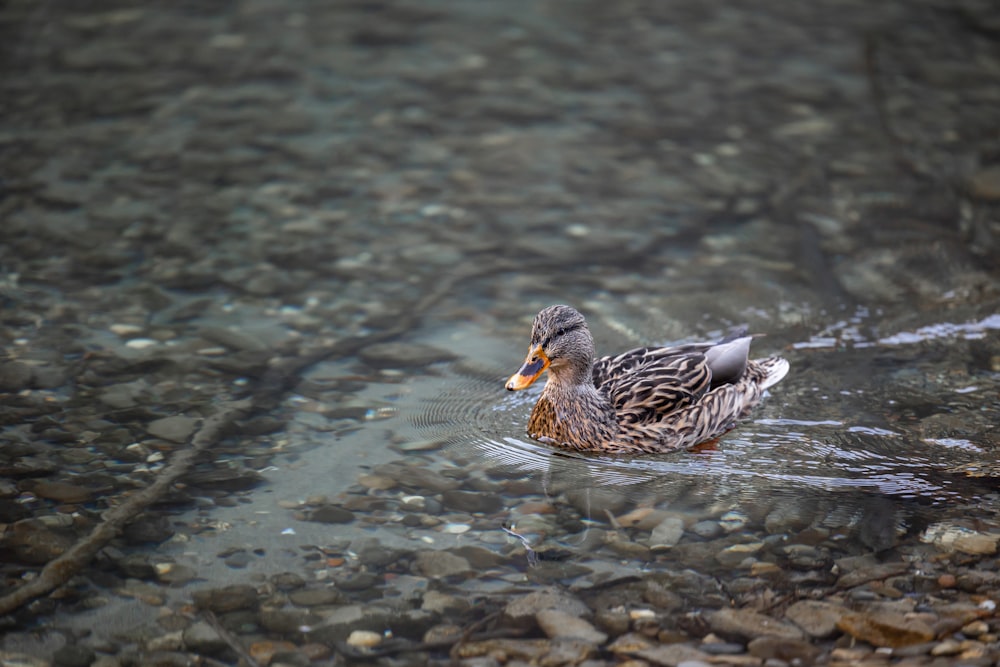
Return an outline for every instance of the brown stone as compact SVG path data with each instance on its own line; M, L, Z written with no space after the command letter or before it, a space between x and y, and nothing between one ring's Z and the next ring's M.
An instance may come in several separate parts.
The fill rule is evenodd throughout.
M851 636L876 646L896 648L931 641L934 637L934 632L925 622L909 618L902 614L888 613L869 614L865 613L846 613L838 620L837 627Z

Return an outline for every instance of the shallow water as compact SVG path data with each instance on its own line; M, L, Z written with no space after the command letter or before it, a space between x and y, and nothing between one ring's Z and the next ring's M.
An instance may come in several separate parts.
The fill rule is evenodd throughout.
M999 55L976 22L995 27L989 6L834 1L770 9L719 3L314 3L246 2L215 6L13 3L0 10L4 79L0 87L0 277L6 358L29 366L28 380L5 379L4 444L59 463L53 475L92 481L103 474L146 484L164 461L128 457L128 444L171 455L179 444L149 434L150 422L175 413L198 418L261 384L269 364L341 340L420 343L442 352L437 360L373 359L361 350L316 363L284 392L269 414L284 421L279 431L233 436L209 467L258 470L264 483L229 500L169 509L175 535L157 547L121 546L195 568L198 580L165 591L169 604L183 604L192 585L217 586L292 571L335 577L302 556L325 548L352 563L365 538L387 547L440 549L471 544L518 557L510 572L464 581L465 590L502 590L501 581L531 587L528 554L558 547L563 564L584 564L590 572L697 567L683 549L636 562L586 541L591 528L624 530L630 544L649 545L650 526L618 521L663 510L708 533L687 533L682 548L724 535L764 542L777 534L849 555L895 558L954 530L1000 536L997 485L1000 438L1000 174L994 164ZM745 423L699 451L633 458L567 454L529 440L523 432L538 387L511 395L502 384L522 359L533 314L550 303L571 303L587 315L601 355L640 345L714 340L738 325L760 334L753 352L788 357L792 370ZM441 495L420 478L427 469L502 500L495 512L439 508L435 524L405 525L405 497ZM96 611L47 609L63 627L122 630L154 619L156 607L114 596ZM71 507L36 497L19 477L2 491L11 506L9 522L54 514L96 516L108 501L97 497ZM333 525L304 520L322 498L357 505L354 521ZM727 579L746 575L748 563L721 558L698 571ZM366 487L364 477L401 461L391 488ZM233 568L219 552L253 551L249 562ZM545 502L559 520L519 510Z

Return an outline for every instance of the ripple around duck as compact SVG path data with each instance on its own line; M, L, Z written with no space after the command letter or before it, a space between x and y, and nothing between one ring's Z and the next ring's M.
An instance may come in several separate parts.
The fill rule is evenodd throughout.
M502 373L480 371L455 383L455 377L436 397L427 400L412 422L421 432L446 442L446 455L467 465L477 466L489 474L518 475L542 474L551 488L589 488L610 487L636 498L653 492L689 503L703 503L737 495L744 504L766 496L796 497L805 493L824 495L863 492L867 496L885 496L926 506L973 503L989 488L946 471L950 467L975 460L976 447L947 447L884 428L848 424L835 419L809 420L765 418L745 422L721 438L716 446L696 451L634 457L561 452L524 436L525 425L541 386L514 393L502 391ZM761 412L769 411L767 400Z

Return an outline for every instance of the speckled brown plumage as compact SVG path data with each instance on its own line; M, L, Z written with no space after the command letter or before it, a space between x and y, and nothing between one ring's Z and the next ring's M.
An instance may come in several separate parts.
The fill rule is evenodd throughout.
M616 453L660 453L693 447L729 430L758 403L764 390L782 379L788 370L788 361L778 357L748 360L751 336L735 335L716 343L660 348L640 348L595 360L594 342L582 314L569 306L555 305L538 312L533 325L528 355L520 370L507 381L508 390L527 388L546 370L550 371L548 380L532 412L527 429L531 437L564 448L581 451Z

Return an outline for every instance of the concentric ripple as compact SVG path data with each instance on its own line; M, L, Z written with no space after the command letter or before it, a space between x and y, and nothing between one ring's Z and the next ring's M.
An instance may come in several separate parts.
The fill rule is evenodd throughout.
M896 430L851 424L838 419L799 419L782 416L780 396L768 397L754 419L743 423L706 450L634 457L587 455L557 450L526 437L524 430L530 411L542 388L536 386L521 392L503 391L503 372L482 369L440 381L439 393L425 401L411 421L427 437L443 440L451 457L503 474L543 474L552 486L593 488L614 487L637 497L649 492L696 501L736 495L750 502L760 495L834 494L859 491L869 496L886 496L927 505L974 501L983 490L969 479L946 472L957 463L973 461L980 452L971 443L922 440ZM942 462L941 450L948 449L947 465Z

